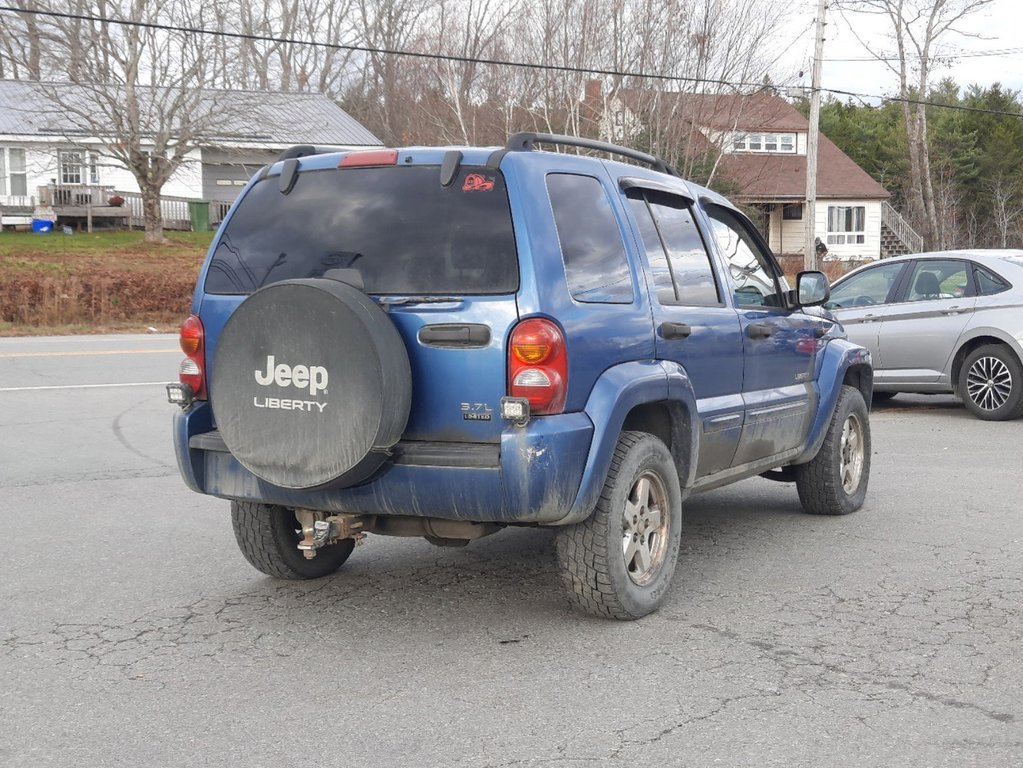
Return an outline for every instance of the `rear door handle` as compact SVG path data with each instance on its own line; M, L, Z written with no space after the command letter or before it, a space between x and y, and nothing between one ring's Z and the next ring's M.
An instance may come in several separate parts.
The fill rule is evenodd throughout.
M941 310L942 315L953 316L958 314L963 310L958 306L953 306L946 309Z
M769 337L773 334L773 327L767 324L754 323L747 325L747 334L752 339L765 339Z
M486 347L490 341L490 330L488 326L477 324L433 324L422 327L419 331L418 336L419 341L425 345L440 347L467 348Z
M691 334L692 330L688 324L683 323L665 322L659 326L659 332L662 338L669 340L687 339Z

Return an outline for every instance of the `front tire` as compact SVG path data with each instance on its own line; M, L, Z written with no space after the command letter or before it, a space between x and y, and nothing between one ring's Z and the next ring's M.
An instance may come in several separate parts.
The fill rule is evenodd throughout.
M824 441L816 456L809 463L795 466L797 491L804 511L811 514L828 515L843 515L855 511L861 507L865 498L869 477L871 454L871 441L868 411L862 395L855 387L843 385Z
M280 506L248 502L232 501L231 506L232 523L237 542L244 557L255 568L265 574L279 579L300 580L320 578L331 574L340 568L352 553L355 543L353 539L346 539L319 549L315 558L307 560L297 546L302 537L297 531L299 525L292 510Z
M623 620L637 619L655 610L663 603L673 578L679 555L681 528L681 493L677 471L672 456L662 441L646 433L627 430L620 435L602 493L594 511L586 521L558 530L556 543L557 555L570 600L583 611L592 615Z
M1016 418L1023 414L1023 367L1013 353L1003 345L992 344L979 347L966 357L959 374L958 392L969 412L982 420L1008 420Z

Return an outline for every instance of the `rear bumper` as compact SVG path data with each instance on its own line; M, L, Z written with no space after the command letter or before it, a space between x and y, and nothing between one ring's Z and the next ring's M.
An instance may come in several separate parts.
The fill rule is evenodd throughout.
M525 428L505 427L500 444L398 443L391 460L373 480L352 488L300 491L280 488L257 478L235 459L212 428L210 407L203 401L174 416L174 442L179 468L187 485L195 491L228 499L259 501L293 507L366 514L414 516L499 523L552 523L565 518L577 498L593 435L593 425L584 412L534 418Z

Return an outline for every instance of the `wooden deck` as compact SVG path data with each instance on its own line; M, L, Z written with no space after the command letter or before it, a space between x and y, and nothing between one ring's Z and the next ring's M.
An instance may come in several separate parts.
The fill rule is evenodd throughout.
M130 228L144 227L142 196L136 192L120 191L108 186L51 184L38 187L38 197L0 196L0 214L8 225L15 219L22 224L37 216L45 218L55 217L57 224L82 224L90 220L108 225L115 224ZM184 231L191 230L190 204L199 201L183 197L162 196L161 205L165 229ZM209 223L214 228L222 221L232 202L209 200ZM121 206L110 206L109 199L115 196L121 197L124 201Z
M127 207L103 206L92 207L86 206L52 206L58 219L81 218L87 218L91 215L93 219L101 218L106 219L126 219L131 216L131 212Z

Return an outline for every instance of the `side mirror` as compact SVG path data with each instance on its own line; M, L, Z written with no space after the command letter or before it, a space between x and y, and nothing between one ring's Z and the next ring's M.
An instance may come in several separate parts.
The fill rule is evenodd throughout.
M806 307L822 305L830 299L830 284L826 275L818 271L805 271L798 274L796 280L796 288L798 303L801 307Z

